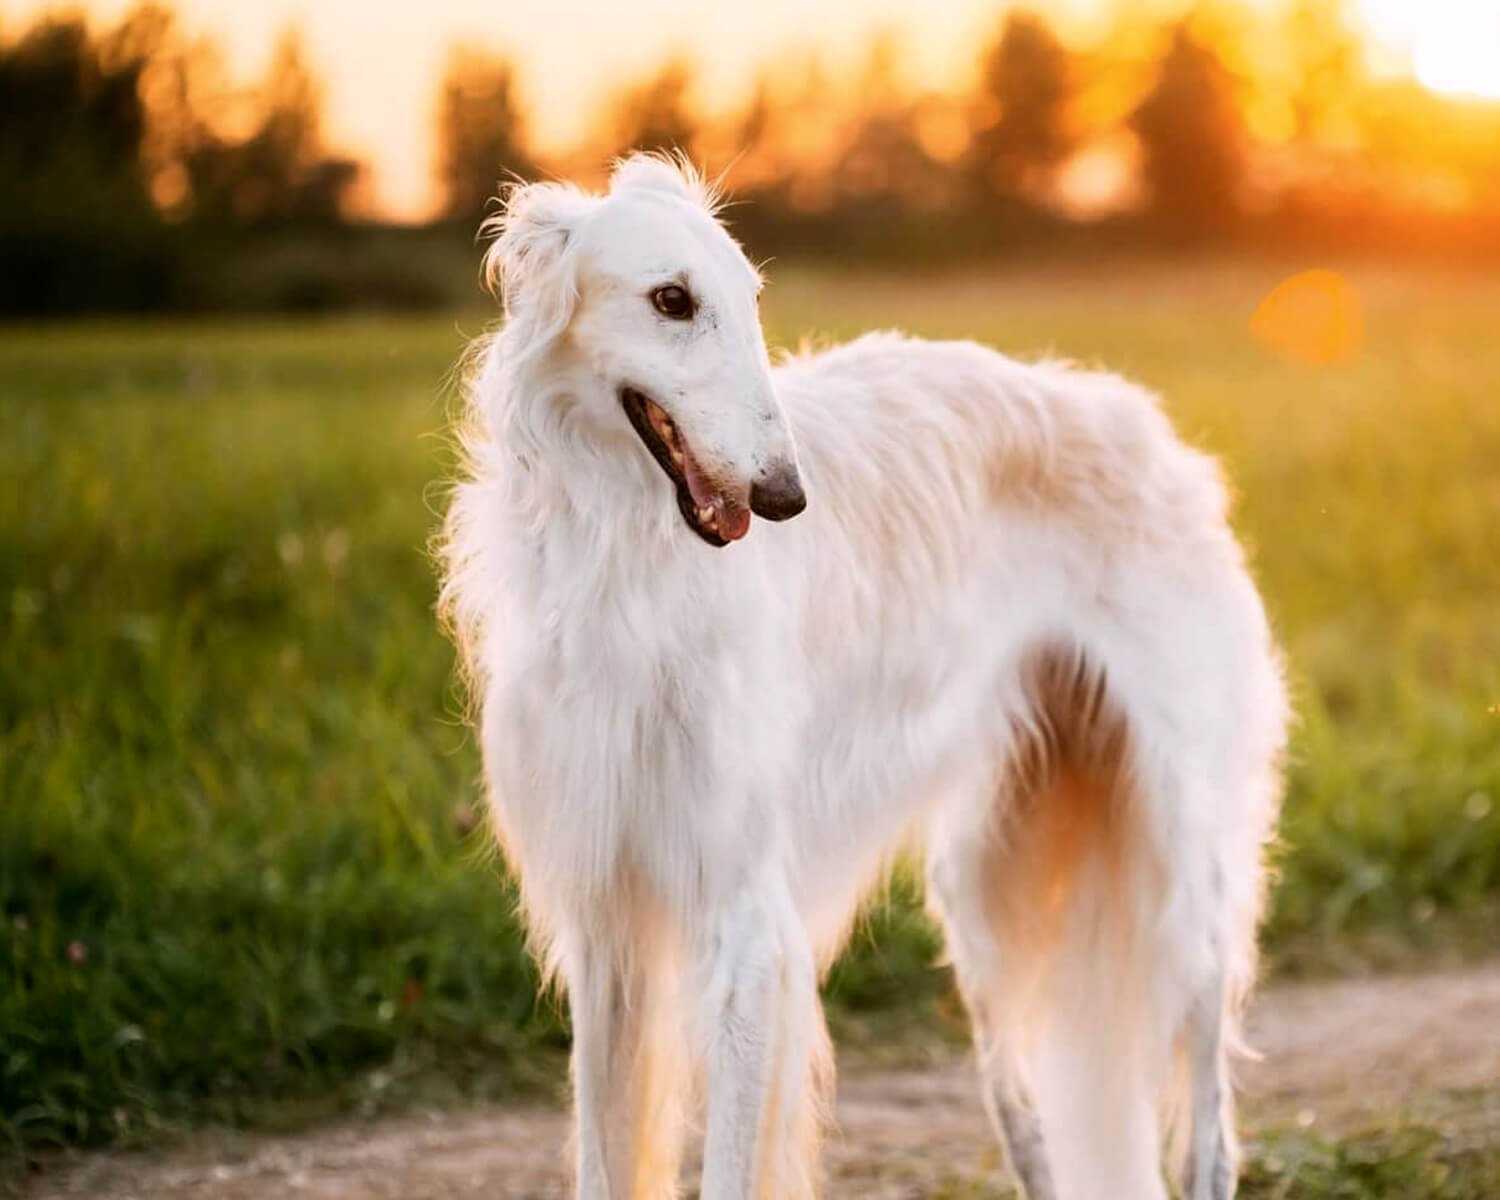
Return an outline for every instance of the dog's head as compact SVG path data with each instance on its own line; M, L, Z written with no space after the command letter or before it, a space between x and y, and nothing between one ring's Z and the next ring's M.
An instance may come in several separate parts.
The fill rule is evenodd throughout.
M684 520L705 541L718 547L745 536L753 513L773 521L791 518L806 506L792 436L772 387L770 366L758 315L759 274L715 216L712 192L688 165L659 156L635 155L617 165L605 196L593 196L566 185L543 183L514 188L490 229L498 234L486 257L488 275L502 290L509 345L516 354L553 360L585 382L574 402L588 407L587 421L605 431L633 431L636 439L671 481Z

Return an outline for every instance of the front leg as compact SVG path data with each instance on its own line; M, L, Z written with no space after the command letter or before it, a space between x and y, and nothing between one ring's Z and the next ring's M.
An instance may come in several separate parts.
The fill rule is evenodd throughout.
M683 1081L680 1026L670 963L646 963L659 969L659 975L632 968L644 946L632 946L633 955L621 955L609 941L579 940L564 957L573 1027L572 1064L575 1108L576 1193L579 1200L664 1200L675 1195L681 1144Z
M702 1011L708 1075L708 1108L701 1195L703 1200L791 1200L816 1194L817 1139L822 1113L822 1080L826 1078L827 1044L816 988L816 973L808 938L783 879L764 879L729 898L706 926L700 956Z

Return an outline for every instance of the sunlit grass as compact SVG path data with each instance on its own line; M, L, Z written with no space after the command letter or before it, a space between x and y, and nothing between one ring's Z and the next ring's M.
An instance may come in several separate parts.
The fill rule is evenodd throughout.
M563 1044L556 1005L537 1001L507 892L472 825L477 756L457 717L449 650L434 628L427 542L449 460L443 378L482 314L457 320L36 327L0 332L0 1025L0 1131L14 1146L130 1138L160 1121L251 1118L295 1096L383 1103L421 1077L445 1075L454 1094L495 1094L522 1080L538 1046ZM1500 286L1359 274L1364 344L1345 365L1316 369L1277 357L1250 335L1250 315L1284 272L1264 267L1150 269L1105 263L1096 271L1011 276L995 271L922 280L773 270L767 309L776 340L894 325L1114 365L1161 389L1185 434L1224 457L1240 498L1237 514L1285 644L1303 721L1294 748L1271 949L1310 946L1335 956L1351 935L1375 930L1410 947L1451 918L1488 911L1500 895L1500 380ZM905 885L837 972L830 988L843 1029L897 1010L946 1008L933 939Z

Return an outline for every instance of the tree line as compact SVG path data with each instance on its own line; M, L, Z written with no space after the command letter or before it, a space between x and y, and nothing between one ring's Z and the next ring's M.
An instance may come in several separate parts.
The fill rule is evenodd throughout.
M213 293L205 278L218 251L241 235L300 227L330 228L342 224L360 165L324 149L320 126L321 88L295 35L284 36L262 81L249 89L231 86L214 44L183 42L167 9L143 5L110 30L95 33L80 16L45 17L0 48L0 283L0 311L35 312L187 306Z
M519 65L503 55L456 49L439 84L435 171L443 205L435 230L471 236L504 178L598 175L611 157L632 149L680 149L710 168L729 165L729 184L748 204L735 210L736 228L756 251L931 260L1003 251L1215 243L1500 254L1500 109L1439 99L1410 82L1373 78L1346 8L1337 0L1297 0L1272 16L1220 0L1166 25L1139 21L1122 6L1115 27L1085 46L1070 44L1038 13L1008 9L978 53L965 86L934 92L907 83L899 37L878 34L854 75L834 73L814 53L763 68L743 104L714 109L689 60L675 57L610 98L584 145L549 153L534 140ZM322 88L296 33L285 34L263 78L248 87L233 83L214 44L185 39L167 9L146 4L103 31L76 17L44 17L0 46L0 312L227 306L316 307L363 301L405 305L443 302L447 294L410 269L410 246L352 219L364 178L360 164L327 148L321 125Z

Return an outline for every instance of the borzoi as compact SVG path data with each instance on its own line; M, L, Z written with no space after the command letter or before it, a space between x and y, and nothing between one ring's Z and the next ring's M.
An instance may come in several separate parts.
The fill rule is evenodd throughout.
M604 196L549 182L512 189L485 261L503 296L504 326L477 347L468 388L468 476L455 490L443 543L445 612L470 671L495 829L518 876L534 947L571 1001L578 1196L618 1199L675 1195L688 1097L706 1088L702 1196L712 1199L809 1196L817 1186L817 1135L831 1074L817 981L895 849L919 834L928 888L974 1028L984 1100L1030 1200L1163 1198L1166 1143L1192 1200L1223 1200L1235 1191L1235 1143L1226 1063L1239 1004L1252 978L1264 846L1275 814L1286 704L1262 606L1226 520L1226 495L1213 462L1178 441L1150 394L1119 379L1055 364L1022 365L981 346L881 334L771 364L757 313L761 277L716 218L712 190L686 165L639 155L618 164Z

